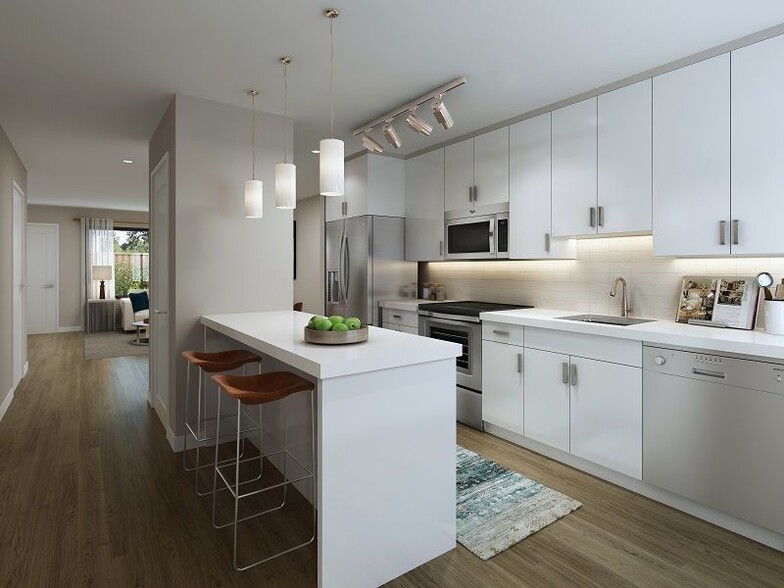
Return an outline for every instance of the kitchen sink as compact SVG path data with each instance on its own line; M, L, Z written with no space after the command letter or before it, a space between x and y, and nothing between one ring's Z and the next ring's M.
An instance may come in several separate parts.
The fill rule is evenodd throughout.
M651 319L647 319L615 316L586 314L579 315L576 315L557 317L556 318L564 320L569 320L581 322L607 324L621 326L626 326L650 322L655 322Z

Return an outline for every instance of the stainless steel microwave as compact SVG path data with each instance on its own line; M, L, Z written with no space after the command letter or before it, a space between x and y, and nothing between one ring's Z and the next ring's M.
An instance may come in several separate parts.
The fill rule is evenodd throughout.
M498 213L494 214L452 219L447 220L445 228L446 240L446 260L504 259L509 257L509 213Z

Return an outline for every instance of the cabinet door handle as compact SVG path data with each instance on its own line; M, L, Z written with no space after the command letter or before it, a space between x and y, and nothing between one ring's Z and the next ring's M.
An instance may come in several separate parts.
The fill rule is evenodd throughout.
M401 315L393 314L392 317L398 319L402 319Z
M522 374L523 370L523 354L518 352L517 357L517 372Z
M567 362L562 362L562 383L565 384L569 384L569 363Z
M590 227L595 228L596 226L596 208L594 207L590 207L589 219Z
M570 385L572 386L576 386L577 384L577 365L573 363L571 365L571 370Z
M508 336L511 334L507 331L495 330L493 330L493 333L497 335L504 336Z
M726 245L726 224L727 224L725 220L723 220L719 222L719 239L720 245Z
M739 220L735 218L732 222L732 245L739 245Z
M477 202L478 198L478 188L475 184L473 187L473 199L474 203Z
M545 233L545 251L546 253L550 253L551 247L551 237L550 233Z
M469 203L472 203L473 201L473 194L474 188L473 186L469 186L468 192L469 194Z
M443 240L440 240L439 243L439 256L443 257L444 253L443 248L444 248L444 244Z
M599 205L598 210L598 227L603 227L604 225L604 207Z

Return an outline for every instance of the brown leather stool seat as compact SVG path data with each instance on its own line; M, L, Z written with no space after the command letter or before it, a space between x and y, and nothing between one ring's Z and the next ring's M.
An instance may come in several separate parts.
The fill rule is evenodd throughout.
M228 395L244 404L251 405L261 404L278 400L295 393L310 390L314 387L312 383L290 372L278 371L249 376L215 375L211 376L212 381Z
M182 356L191 364L197 366L205 372L210 373L220 372L233 370L249 364L261 362L261 357L247 350L238 349L225 351L213 352L183 351Z

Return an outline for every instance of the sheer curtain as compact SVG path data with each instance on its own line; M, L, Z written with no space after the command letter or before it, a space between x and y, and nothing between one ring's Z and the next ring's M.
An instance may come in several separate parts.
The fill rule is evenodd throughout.
M83 320L85 317L87 300L99 298L99 292L100 286L98 281L92 279L92 267L96 265L108 265L114 267L113 219L81 218L81 244L82 248L81 275L83 307ZM105 282L106 299L112 299L115 295L114 279ZM84 319L82 324L86 324Z

